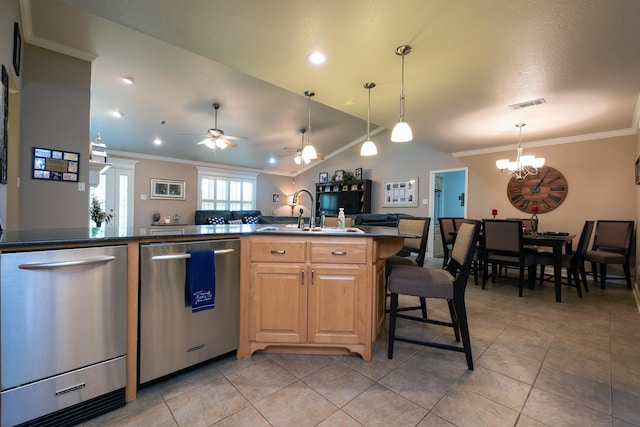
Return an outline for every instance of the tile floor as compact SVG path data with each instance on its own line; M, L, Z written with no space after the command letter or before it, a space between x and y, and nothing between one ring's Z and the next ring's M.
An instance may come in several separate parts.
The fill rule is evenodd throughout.
M515 282L507 279L489 286L484 291L470 283L466 297L470 321L475 370L467 370L463 354L397 342L393 361L386 358L386 334L377 340L373 362L363 362L359 356L311 356L256 353L251 359L239 360L228 357L140 390L137 399L120 409L86 422L84 426L458 426L640 426L640 318L633 294L622 281L612 282L605 292L590 284L590 292L580 300L573 288L563 287L563 303L555 303L552 284L526 291L523 298L518 297ZM405 334L420 332L438 340L451 340L450 330L432 325L414 326L399 318L399 325ZM446 313L446 305L428 302L432 317ZM430 260L436 267L442 260Z

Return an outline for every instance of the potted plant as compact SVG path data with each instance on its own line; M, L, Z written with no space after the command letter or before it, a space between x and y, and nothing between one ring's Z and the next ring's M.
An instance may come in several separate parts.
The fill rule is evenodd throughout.
M105 212L101 207L99 200L93 196L90 211L90 219L96 223L96 227L101 227L102 222L108 223L113 217L112 210Z

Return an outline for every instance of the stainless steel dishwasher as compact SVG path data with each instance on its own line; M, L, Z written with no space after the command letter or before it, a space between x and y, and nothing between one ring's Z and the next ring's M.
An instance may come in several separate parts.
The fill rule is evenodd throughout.
M239 334L239 299L240 239L223 239L210 241L144 244L140 247L140 269L139 376L138 381L140 385L232 351L237 349ZM215 308L193 313L190 306L185 303L185 288L186 260L192 250L214 250L215 270Z
M126 362L127 246L107 246L68 249L6 253L0 255L1 349L1 425L5 427L19 424L30 425L72 425L125 404Z

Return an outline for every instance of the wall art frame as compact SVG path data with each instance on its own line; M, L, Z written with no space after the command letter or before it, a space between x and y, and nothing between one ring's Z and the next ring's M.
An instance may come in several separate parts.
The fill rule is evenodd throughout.
M358 180L362 180L363 174L363 169L361 168L356 168L355 171L355 179Z
M48 148L34 147L32 158L32 179L38 179L55 181L74 182L78 182L80 159L80 154L77 152L73 152Z
M328 172L320 172L319 175L319 183L328 183L329 181L329 177Z
M153 199L178 200L186 200L186 181L172 180L152 178L150 180L150 198Z
M21 36L19 24L16 21L14 24L14 29L13 52L13 65L16 76L20 75L21 62L22 40L22 36Z
M414 178L390 180L384 181L382 186L383 192L383 207L418 207L418 177Z
M7 184L8 174L7 168L8 146L8 96L9 92L8 81L8 75L6 67L2 64L1 69L0 98L0 184Z
M635 183L636 185L640 185L640 158L639 156L635 163Z

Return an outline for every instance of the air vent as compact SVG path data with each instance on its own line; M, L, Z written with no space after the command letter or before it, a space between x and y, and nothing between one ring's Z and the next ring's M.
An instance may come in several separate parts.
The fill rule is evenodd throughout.
M533 106L538 105L545 104L546 102L544 98L538 98L540 99L531 100L509 105L510 108L515 110L519 109Z

